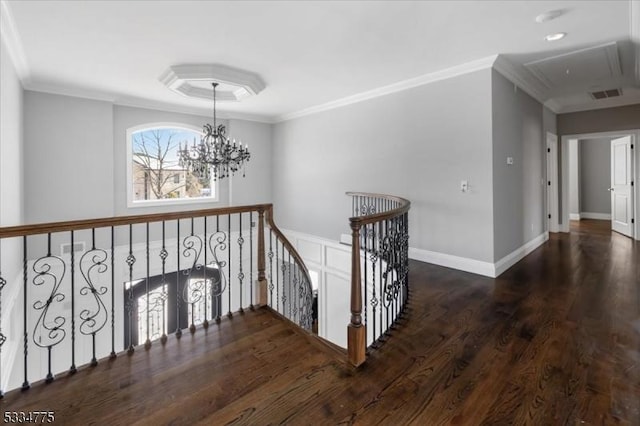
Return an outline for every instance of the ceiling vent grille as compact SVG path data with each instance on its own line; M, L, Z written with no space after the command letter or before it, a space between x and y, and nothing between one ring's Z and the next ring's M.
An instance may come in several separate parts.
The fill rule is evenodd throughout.
M617 97L622 95L622 90L620 89L611 89L607 90L594 92L589 93L592 98L596 100L600 99L604 99L613 97Z

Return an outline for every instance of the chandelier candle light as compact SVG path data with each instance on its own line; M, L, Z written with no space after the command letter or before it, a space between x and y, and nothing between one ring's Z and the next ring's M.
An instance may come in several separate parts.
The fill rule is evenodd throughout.
M216 108L216 88L219 83L212 83L213 91L213 125L207 123L203 127L203 136L198 144L195 139L190 147L186 141L184 145L180 144L179 154L179 165L201 179L210 179L212 171L214 180L222 179L234 175L236 171L242 169L244 178L245 162L249 162L250 154L247 144L243 147L241 143L232 142L226 135L226 128L223 124L217 125Z

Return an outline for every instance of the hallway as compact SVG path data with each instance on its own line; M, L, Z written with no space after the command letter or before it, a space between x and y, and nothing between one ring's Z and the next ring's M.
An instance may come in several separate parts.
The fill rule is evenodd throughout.
M130 358L123 354L48 385L36 384L27 392L13 391L0 402L3 411L54 410L60 424L283 424L294 425L323 424L399 425L498 424L565 425L640 424L640 301L638 244L630 239L605 230L603 224L584 221L569 234L552 234L550 240L496 280L419 262L411 262L411 296L408 316L382 347L371 351L366 363L356 371L342 361L343 357L263 309L223 320L221 324L176 341L172 336L165 347L157 343L147 352L140 346Z

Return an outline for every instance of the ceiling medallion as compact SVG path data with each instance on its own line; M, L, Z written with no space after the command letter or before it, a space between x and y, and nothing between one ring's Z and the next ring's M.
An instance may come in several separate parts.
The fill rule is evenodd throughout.
M217 101L238 101L256 95L267 86L258 74L219 64L182 64L169 67L158 79L171 90L187 97L210 100L212 95L211 81L220 84L217 88Z

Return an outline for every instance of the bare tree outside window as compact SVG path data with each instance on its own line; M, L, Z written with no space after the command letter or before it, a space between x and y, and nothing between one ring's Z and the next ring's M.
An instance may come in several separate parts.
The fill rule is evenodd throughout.
M213 195L211 182L199 178L180 166L177 155L180 144L197 142L201 136L198 132L177 128L152 128L131 133L132 165L132 171L133 201L173 199L183 199L209 197Z

